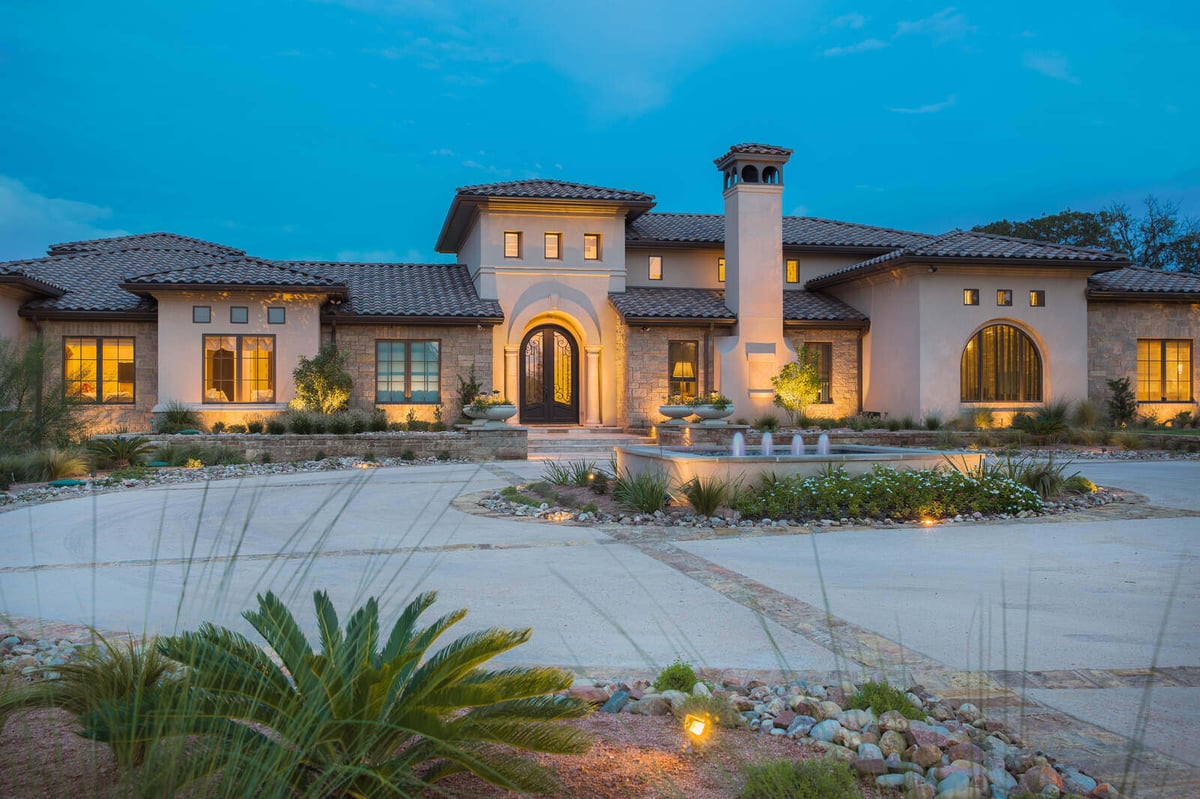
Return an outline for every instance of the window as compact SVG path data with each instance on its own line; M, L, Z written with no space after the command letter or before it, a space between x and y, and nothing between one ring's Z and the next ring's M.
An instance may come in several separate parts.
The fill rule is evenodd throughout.
M1046 303L1045 290L1030 290L1029 295L1029 303L1030 307L1045 307Z
M64 392L80 402L122 404L133 403L135 396L134 337L65 337L63 350Z
M286 320L286 308L282 307L267 307L267 320L268 324L276 325L277 324L285 324Z
M274 381L275 371L275 336L212 335L203 337L204 349L203 401L207 403L239 402L244 403L273 403L275 399Z
M978 306L980 303L980 293L978 289L963 289L963 302L964 306Z
M601 260L601 234L592 233L588 234L584 234L584 260Z
M522 233L518 231L506 231L504 234L504 258L521 258Z
M698 392L698 341L668 341L668 359L669 397L680 395L686 401L695 397Z
M983 328L970 338L963 352L960 365L960 397L962 402L995 402L999 401L1040 402L1042 398L1042 362L1036 346L1028 335L1012 325L998 324Z
M806 342L802 348L803 357L816 367L820 380L820 388L817 403L832 403L831 387L832 383L832 342Z
M997 290L996 295L996 302L997 306L1012 306L1012 290Z
M244 306L232 306L230 309L230 324L248 324L248 307Z
M207 324L211 322L211 306L193 306L193 323L202 324Z
M662 256L649 256L648 263L649 280L663 280L663 269Z
M798 283L798 261L795 259L788 259L785 263L785 278L787 283Z
M399 340L378 340L376 344L376 403L440 403L440 341Z
M718 282L725 282L725 273L726 259L722 257L717 259L717 278Z
M561 259L561 241L562 237L561 233L544 233L544 258L548 260L557 260Z
M1137 385L1136 396L1138 402L1190 402L1192 398L1192 341L1185 339L1139 339L1137 343Z

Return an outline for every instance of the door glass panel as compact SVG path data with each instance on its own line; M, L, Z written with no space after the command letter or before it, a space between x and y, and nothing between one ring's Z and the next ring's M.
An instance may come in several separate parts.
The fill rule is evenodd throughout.
M554 402L565 405L569 405L573 403L572 384L573 368L571 346L569 341L561 334L553 331L554 351L553 373L554 377Z
M540 404L543 400L543 367L542 344L543 336L539 334L531 337L526 344L524 355L525 366L524 385L525 405Z

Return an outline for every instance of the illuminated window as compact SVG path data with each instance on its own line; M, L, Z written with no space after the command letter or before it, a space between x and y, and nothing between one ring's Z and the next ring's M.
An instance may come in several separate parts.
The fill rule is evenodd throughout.
M798 283L798 261L795 259L788 259L785 263L785 278L787 283Z
M561 259L561 243L562 237L560 233L544 233L544 258L548 260L557 260Z
M273 403L275 399L274 381L275 371L275 336L217 336L203 336L204 350L204 403L238 402L243 403Z
M725 282L726 277L725 274L726 258L717 258L717 276L718 282Z
M1030 307L1045 307L1046 303L1045 290L1031 290L1029 293L1029 303Z
M376 404L401 403L440 403L440 343L436 341L394 340L381 340L376 342Z
M971 337L964 348L960 364L960 399L964 402L979 402L1008 401L1039 402L1042 398L1042 363L1038 350L1029 336L1012 325L996 324L984 328Z
M963 289L963 304L966 306L978 306L980 303L980 293L978 289Z
M820 381L820 388L817 403L832 403L831 389L832 385L832 342L806 342L802 348L802 356L816 368Z
M996 302L997 306L1012 306L1012 290L997 290L996 295Z
M232 306L230 309L230 324L248 324L248 307L244 306Z
M1137 401L1142 402L1192 402L1192 341L1185 339L1139 339L1137 343Z
M276 325L279 324L285 324L286 320L286 309L283 307L267 307L267 318L268 324Z
M584 234L584 260L601 260L601 234Z
M669 395L673 397L679 394L685 401L693 398L697 395L698 381L698 341L668 341L668 365Z
M193 323L206 324L211 322L211 306L193 306Z
M649 256L648 262L649 280L663 280L663 269L662 256Z
M64 392L78 401L87 403L126 404L134 402L135 392L134 339L130 337L66 337L64 341L63 359L64 377Z
M522 234L518 231L506 231L504 234L504 257L509 258L520 258L522 246Z

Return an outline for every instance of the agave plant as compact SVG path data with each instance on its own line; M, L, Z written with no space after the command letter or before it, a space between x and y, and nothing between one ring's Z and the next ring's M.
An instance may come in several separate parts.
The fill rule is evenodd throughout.
M132 464L138 462L155 449L146 437L117 435L109 438L97 438L88 442L88 450L97 459L113 462L118 467Z
M191 691L205 698L206 708L198 713L194 707L179 720L179 733L199 736L205 751L188 759L188 779L206 776L223 781L223 792L232 795L348 797L411 796L447 776L465 771L510 790L545 793L556 784L552 772L518 755L515 750L567 753L585 752L591 741L583 731L556 722L586 715L589 707L578 699L553 694L570 686L571 674L555 668L516 668L494 671L479 668L486 661L527 641L532 631L494 629L468 634L431 654L433 642L467 613L464 609L443 616L428 627L417 627L418 617L435 602L436 593L422 593L406 606L385 640L380 637L378 602L373 598L351 615L342 631L330 598L323 591L314 594L320 649L313 650L290 611L274 593L259 595L259 608L243 615L268 643L279 661L238 633L207 623L196 631L159 641L161 653L186 665Z

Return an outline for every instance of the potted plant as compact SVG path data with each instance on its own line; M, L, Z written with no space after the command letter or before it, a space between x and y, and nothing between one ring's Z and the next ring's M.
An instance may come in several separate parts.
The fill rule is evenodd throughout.
M489 422L503 423L517 413L517 409L515 405L501 395L498 389L489 394L480 394L468 405L464 407L464 413L469 417L476 420L475 424L485 424Z
M714 391L707 394L700 395L692 399L689 403L693 414L701 419L701 424L726 424L725 418L734 413L734 407L731 400L719 392Z
M694 413L693 409L689 403L689 399L681 394L674 394L669 397L667 404L660 405L658 409L659 413L668 418L667 425L686 425L685 418Z

